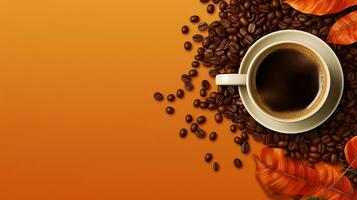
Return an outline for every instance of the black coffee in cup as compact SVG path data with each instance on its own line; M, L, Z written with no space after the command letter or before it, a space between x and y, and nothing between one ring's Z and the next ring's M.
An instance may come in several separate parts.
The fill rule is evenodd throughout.
M264 57L257 68L255 79L255 88L256 86L255 98L259 105L265 111L273 116L281 118L293 118L300 117L308 113L317 105L322 93L324 92L324 70L323 65L316 55L312 51L305 47L297 44L284 44L276 47Z

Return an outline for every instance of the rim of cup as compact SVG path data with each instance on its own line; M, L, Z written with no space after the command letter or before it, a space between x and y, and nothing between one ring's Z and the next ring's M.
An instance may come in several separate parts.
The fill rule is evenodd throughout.
M330 73L326 62L318 52L314 49L308 45L300 42L292 41L280 41L271 44L265 47L254 56L248 67L247 76L247 84L246 86L249 97L258 110L271 119L276 121L285 122L294 122L301 121L310 117L316 113L323 106L327 99L330 89L330 84L331 82L330 77ZM252 70L255 70L255 74L260 64L256 62L261 61L265 58L261 58L262 54L274 47L283 44L294 44L302 46L312 52L317 58L321 63L324 69L326 78L326 88L322 98L318 104L308 113L302 116L294 118L286 118L286 119L273 116L265 111L263 108L261 108L254 98L251 90L253 89L251 84L251 80L253 77ZM318 95L321 95L319 90L319 93L315 97L314 102Z

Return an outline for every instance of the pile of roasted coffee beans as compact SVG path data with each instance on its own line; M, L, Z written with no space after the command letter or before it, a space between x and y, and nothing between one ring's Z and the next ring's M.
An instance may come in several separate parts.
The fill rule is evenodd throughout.
M306 159L311 165L320 161L332 163L344 162L344 145L351 138L356 135L357 125L357 44L344 46L336 45L330 45L338 56L343 67L346 82L342 99L335 113L323 124L317 128L308 132L296 135L288 135L270 130L262 126L251 117L243 105L236 86L219 86L213 91L207 80L203 80L200 89L200 98L194 99L193 106L200 109L207 109L215 112L215 122L220 123L224 118L231 121L230 131L235 132L240 129L241 135L234 138L234 142L241 147L242 153L248 153L250 149L248 141L250 137L271 147L283 148L286 156L295 159ZM200 22L200 16L193 15L190 20L195 26L197 22L199 31L207 31L206 35L195 34L193 40L202 44L196 49L197 53L192 64L193 69L203 66L207 69L209 75L213 78L218 74L231 73L236 73L247 50L255 41L267 34L278 30L293 29L305 31L317 36L325 41L331 26L335 21L346 13L356 9L356 6L335 15L315 16L302 13L292 8L279 0L234 0L226 1L218 0L210 2L210 0L201 0L201 4L208 4L207 9L208 13L217 12L219 19L206 26L207 22ZM190 91L195 88L191 82L195 74L190 73L181 75L185 90ZM199 128L197 123L193 123L190 130L198 136L202 136L203 130ZM186 50L190 50L194 47L191 42L186 42L184 46ZM237 167L241 167L243 163L235 158L232 163ZM190 28L185 24L182 28L182 33L186 34ZM351 182L355 185L357 184L357 177L350 175ZM155 93L155 99L161 101L164 97Z

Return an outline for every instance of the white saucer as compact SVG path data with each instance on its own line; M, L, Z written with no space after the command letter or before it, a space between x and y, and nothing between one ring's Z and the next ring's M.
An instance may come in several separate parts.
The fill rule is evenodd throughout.
M238 73L245 74L247 71L247 67L242 66L249 66L252 59L260 50L269 44L280 41L294 41L304 43L319 52L326 62L331 76L331 86L329 94L325 103L320 110L310 117L304 120L296 122L281 122L273 120L258 111L249 98L247 90L245 86L239 86L239 92L241 95L242 100L247 110L259 123L268 128L277 132L293 134L305 132L317 127L320 125L330 117L338 105L343 93L344 79L341 65L337 57L333 51L324 41L313 35L302 31L289 30L280 31L274 32L263 37L254 43L249 49L243 59Z

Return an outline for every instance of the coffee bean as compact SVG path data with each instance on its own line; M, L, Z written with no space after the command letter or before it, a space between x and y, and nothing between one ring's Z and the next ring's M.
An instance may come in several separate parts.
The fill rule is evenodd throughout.
M193 41L197 42L201 42L203 40L203 36L199 34L194 34L192 40L193 38Z
M204 90L209 90L210 88L210 84L207 80L203 80L201 84L202 88L206 89Z
M217 4L223 0L213 0L211 1L215 4Z
M232 124L230 127L230 131L233 133L237 131L237 128L235 124Z
M202 22L198 24L198 30L201 31L206 31L208 27L208 24L206 22Z
M175 100L175 95L171 94L170 93L167 97L167 100L171 102Z
M215 121L218 123L222 122L223 119L222 114L218 113L216 113L215 116Z
M206 97L207 93L207 91L206 90L202 88L200 91L200 96L202 97Z
M239 145L242 145L243 141L244 141L241 137L237 136L234 138L234 142Z
M211 0L200 0L201 3L207 3Z
M194 87L193 84L188 82L189 83L185 83L184 86L187 91L192 91Z
M190 77L196 77L198 75L198 71L196 69L192 69L188 71L190 72L188 73Z
M250 149L249 143L247 141L243 141L242 145L241 146L241 152L245 154L249 153Z
M206 102L201 102L200 104L200 108L208 108L208 103Z
M182 26L181 31L183 34L187 34L189 31L189 27L187 25L183 25L185 26Z
M244 131L242 132L241 133L241 138L244 140L248 140L249 136L248 138L248 134Z
M219 10L224 10L228 7L228 3L224 1L222 3L221 1L219 8L221 9Z
M211 132L209 136L209 138L211 141L215 141L217 137L217 133L215 132Z
M199 107L201 102L199 99L195 99L193 102L194 107Z
M184 48L187 50L191 50L192 46L191 42L187 41L184 43Z
M192 123L190 128L191 132L195 133L198 129L198 124L196 123Z
M256 30L256 26L254 22L253 22L249 24L248 27L248 31L250 34L254 34L255 30Z
M176 93L176 96L181 99L182 98L184 97L184 91L182 89L178 89Z
M213 4L209 4L207 7L207 12L210 14L214 13L215 9L215 6Z
M215 172L219 171L220 166L219 165L217 162L214 162L213 165L213 169Z
M198 68L200 65L201 64L197 61L193 61L191 65L193 68Z
M234 166L237 168L241 168L243 164L241 160L239 158L235 158L233 161Z
M185 128L181 128L183 129L180 129L179 134L180 137L182 138L186 137L187 133L187 130Z
M318 150L318 153L324 154L326 150L326 145L322 143L318 144L318 148L317 146Z
M181 76L181 80L186 83L192 82L191 81L191 77L189 75L185 74L184 74L182 75Z
M198 124L202 124L206 122L206 117L202 115L198 117L196 121Z
M154 95L155 100L160 101L164 100L163 99L163 95L159 92L155 92Z
M206 153L204 157L204 160L207 162L209 162L213 159L213 155L210 153Z
M174 109L173 107L169 106L167 108L166 106L166 110L165 108L167 114L173 114L175 110Z
M185 116L185 120L187 123L191 123L193 119L192 115L188 114Z
M204 129L198 128L196 132L196 136L199 138L204 138L206 136L206 132L203 130Z
M200 18L198 17L200 16L194 15L190 17L190 21L193 23L195 23L199 22Z

